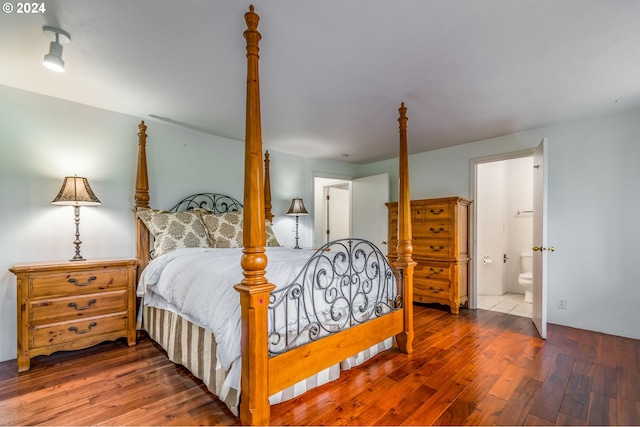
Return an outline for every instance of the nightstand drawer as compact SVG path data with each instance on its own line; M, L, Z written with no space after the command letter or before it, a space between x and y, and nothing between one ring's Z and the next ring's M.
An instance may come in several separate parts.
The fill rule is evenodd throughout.
M29 311L31 324L38 324L51 323L55 321L69 320L122 311L126 311L127 307L127 289L106 292L95 294L85 294L66 297L30 301L31 310Z
M67 343L82 339L91 339L98 336L120 331L126 331L129 326L128 316L126 312L75 320L40 326L32 326L31 337L31 347L34 348L44 347Z
M109 290L121 288L125 288L128 286L127 273L127 269L123 268L118 269L112 268L111 269L79 271L75 272L33 276L29 288L29 297L33 298L70 295L75 295L83 293L94 293L103 290Z

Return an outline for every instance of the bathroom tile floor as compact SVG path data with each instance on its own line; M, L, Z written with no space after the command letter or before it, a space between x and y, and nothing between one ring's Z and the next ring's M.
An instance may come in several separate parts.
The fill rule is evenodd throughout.
M494 311L525 317L532 317L532 304L524 302L524 295L511 293L506 293L500 296L488 296L478 295L477 308Z

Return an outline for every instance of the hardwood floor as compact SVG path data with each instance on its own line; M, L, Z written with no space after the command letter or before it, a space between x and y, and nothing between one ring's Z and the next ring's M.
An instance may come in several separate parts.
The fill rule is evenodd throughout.
M431 306L415 305L415 352L408 356L391 350L358 367L344 373L340 379L290 401L272 407L272 425L640 425L640 341L553 325L549 325L547 341L540 340L529 318L481 310L462 310L458 317ZM123 342L105 343L86 350L59 353L35 358L30 371L18 375L16 360L0 363L0 425L235 425L239 421L186 370L169 362L161 348L146 337L131 349Z

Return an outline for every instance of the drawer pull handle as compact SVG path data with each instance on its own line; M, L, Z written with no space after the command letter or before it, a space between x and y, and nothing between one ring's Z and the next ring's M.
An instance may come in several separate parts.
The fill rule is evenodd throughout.
M78 307L76 303L74 302L69 303L68 306L68 307L75 308L75 310L80 311L88 309L91 305L96 303L97 302L95 299L91 299L86 306L82 307Z
M429 288L432 292L437 294L438 293L442 292L445 290L442 287L438 289L433 288L435 287L430 286L430 288Z
M441 208L439 211L435 211L434 209L430 209L430 212L434 215L438 215L444 212L444 209Z
M440 273L444 272L444 269L440 268L437 272L433 267L430 267L431 274L427 275L427 278L429 278L433 276L434 275L440 274Z
M433 233L437 234L444 231L446 230L442 227L441 227L437 230L436 230L432 227L431 226L430 231Z
M94 281L97 279L96 276L90 276L87 281L86 283L78 283L77 279L73 278L68 279L68 282L73 284L78 287L82 287L90 285L92 281Z
M444 246L440 246L437 248L432 245L430 247L432 251L437 252L438 252L444 249L445 248Z
M74 332L77 334L84 334L90 332L90 331L93 327L97 326L97 322L91 322L89 325L88 329L80 331L74 326L68 328L68 329L70 332Z

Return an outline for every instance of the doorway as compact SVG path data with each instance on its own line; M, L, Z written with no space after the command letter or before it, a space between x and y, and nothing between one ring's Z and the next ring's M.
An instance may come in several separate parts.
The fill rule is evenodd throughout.
M533 157L531 151L523 152L472 160L472 180L474 220L473 229L474 237L470 294L472 307L527 317L532 317L531 289L520 284L520 273L530 272L531 250L533 243ZM525 293L529 290L528 297L525 301Z
M314 244L319 247L330 241L350 237L362 238L368 240L377 246L384 255L388 253L386 248L388 213L385 203L389 201L389 173L384 173L360 178L348 179L314 176Z
M314 243L315 247L319 247L332 240L349 237L351 233L351 195L352 185L351 180L335 178L314 177Z

